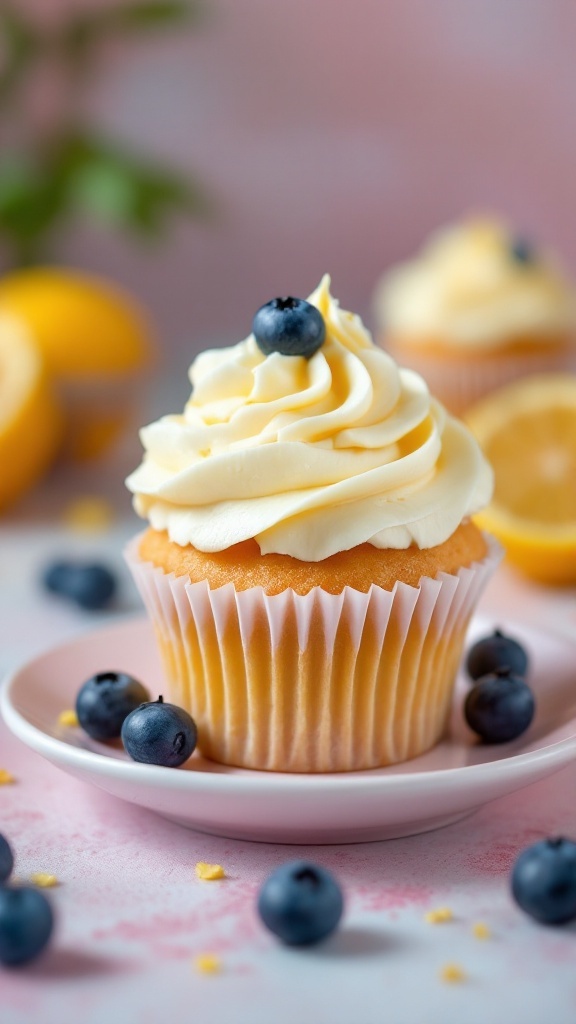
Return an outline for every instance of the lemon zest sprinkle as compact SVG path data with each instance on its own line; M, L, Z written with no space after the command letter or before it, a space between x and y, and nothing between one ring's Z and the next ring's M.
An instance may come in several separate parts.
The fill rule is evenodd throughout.
M425 914L425 919L427 923L432 924L446 923L447 922L452 921L454 916L452 910L448 907L440 907L430 911Z
M199 879L209 881L221 879L225 877L225 872L223 867L218 864L211 864L204 862L198 862L195 867L196 874Z
M196 956L194 960L194 965L197 971L204 974L213 974L221 972L221 962L219 957L213 954L206 953Z

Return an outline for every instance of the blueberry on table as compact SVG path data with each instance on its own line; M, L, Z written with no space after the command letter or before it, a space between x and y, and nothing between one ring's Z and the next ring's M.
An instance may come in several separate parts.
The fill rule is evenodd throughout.
M520 736L531 724L535 711L535 700L532 691L521 677L513 675L508 669L501 669L480 679L469 692L465 702L464 713L468 724L486 743L501 743L508 742Z
M21 886L12 888L0 888L0 963L9 966L15 966L27 963L36 958L46 946L52 933L54 920L50 903L43 894L34 888Z
M511 880L513 897L524 911L539 922L547 924L562 924L576 919L576 842L562 837L545 839L529 847L520 854L513 867Z
M76 712L80 725L91 738L101 741L111 740L120 737L123 723L127 716L144 702L149 700L150 694L140 682L125 672L106 671L97 674L87 680L80 689L76 701Z
M121 735L124 748L132 759L139 762L169 767L178 767L188 759L195 749L197 740L197 730L194 720L185 710L175 705L166 703L161 696L157 702L143 703L126 718L122 727Z
M2 834L0 834L0 884L6 882L13 870L14 860L13 854L10 846L8 842Z
M105 566L98 564L83 564L75 562L60 561L54 563L45 570L43 577L44 586L50 591L73 601L86 610L99 610L109 604L116 592L117 584L115 575Z
M325 321L316 307L304 300L291 297L284 297L274 299L260 307L254 316L252 330L258 346L265 355L275 352L288 356L302 356L309 358L321 347L325 338Z
M288 945L300 946L314 944L324 939L336 929L343 912L343 898L341 888L330 872L315 864L300 860L282 865L266 880L260 891L258 899L258 912L266 927Z
M523 677L527 673L529 662L528 656L523 646L517 641L496 629L493 634L478 641L470 648L466 661L466 666L468 673L473 681L503 668L508 668L515 675Z

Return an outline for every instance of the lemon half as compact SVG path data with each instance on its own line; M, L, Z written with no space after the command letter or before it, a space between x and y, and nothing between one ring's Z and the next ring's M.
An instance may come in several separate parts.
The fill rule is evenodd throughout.
M54 459L60 443L62 431L62 414L52 388L45 361L21 324L4 318L0 331L0 509L14 501L39 479Z
M494 468L495 488L492 503L475 518L478 523L496 535L505 544L507 559L534 580L551 584L576 584L576 376L568 374L548 374L524 378L491 394L468 411L465 418Z
M143 373L151 362L154 349L151 326L144 312L133 298L121 289L98 277L65 268L51 267L36 267L9 273L0 279L0 317L19 318L38 346L56 383L62 403L67 413L66 451L80 458L96 456L102 453L118 435L130 415Z

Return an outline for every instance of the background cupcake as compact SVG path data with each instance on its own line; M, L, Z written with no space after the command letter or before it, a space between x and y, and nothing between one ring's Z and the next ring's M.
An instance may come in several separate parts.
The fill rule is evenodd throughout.
M433 392L456 414L496 387L527 374L565 370L576 366L576 292L552 254L511 233L507 227L495 219L473 219L435 233L415 260L395 267L384 275L376 289L375 308L380 342L403 364L423 373Z
M443 735L466 628L480 591L498 557L493 545L468 520L491 496L491 471L466 427L445 414L418 375L403 369L374 344L358 317L339 309L326 278L308 301L279 299L266 306L273 329L261 331L262 316L255 317L256 332L236 346L202 353L191 367L192 395L182 415L165 417L142 431L145 459L128 480L137 510L152 526L129 547L128 560L156 629L173 700L188 709L197 720L202 753L224 763L278 771L339 771L376 767L413 757L432 746Z

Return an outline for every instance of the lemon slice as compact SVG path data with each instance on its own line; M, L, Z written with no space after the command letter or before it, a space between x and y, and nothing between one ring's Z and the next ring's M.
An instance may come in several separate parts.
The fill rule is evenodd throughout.
M492 503L476 517L478 523L496 535L505 546L508 560L536 581L553 584L576 584L576 376L567 374L551 374L524 378L491 394L467 412L466 420L495 470L495 489Z
M67 413L66 451L78 458L90 458L99 455L110 446L130 417L142 375L151 362L154 348L151 327L144 312L130 295L106 280L66 268L50 267L34 267L11 272L0 279L0 320L6 315L19 318L28 330L40 349L54 378L63 405Z
M61 438L62 416L53 392L43 358L21 324L5 319L0 333L0 509L15 500L40 478L55 456Z

